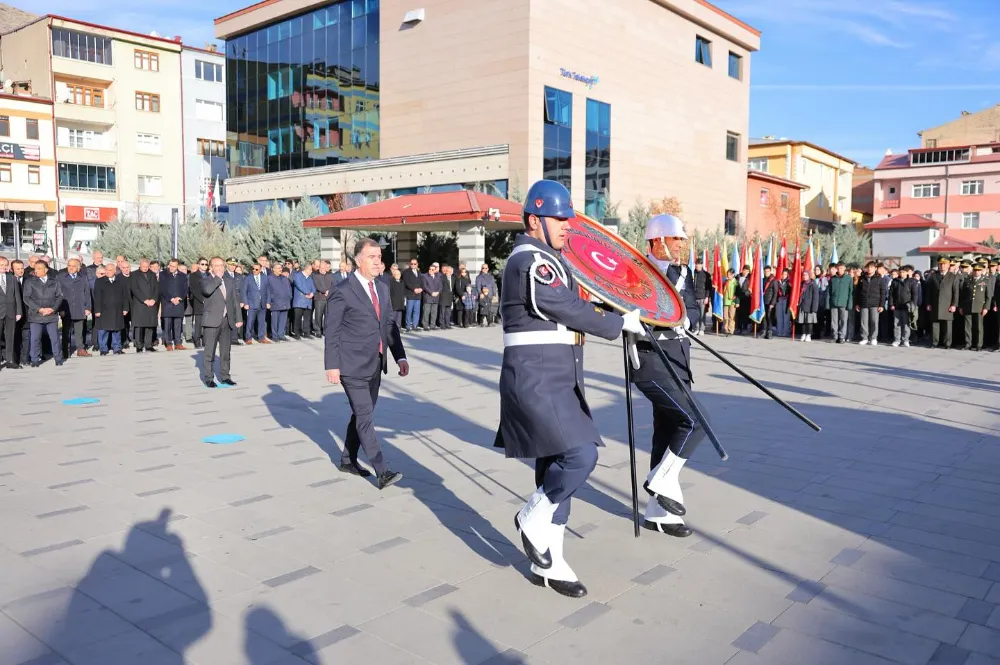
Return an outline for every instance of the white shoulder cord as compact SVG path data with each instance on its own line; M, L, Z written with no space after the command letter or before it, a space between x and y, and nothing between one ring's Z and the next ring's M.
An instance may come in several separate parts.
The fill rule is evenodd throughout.
M535 259L529 268L529 290L532 308L537 316L543 320L550 321L548 317L542 313L537 304L536 293L536 281L544 285L551 285L558 276L568 286L569 282L566 272L560 262L554 261L543 253L528 245L522 245L514 249L511 255L524 251L532 251ZM537 270L543 266L550 268L553 274L547 279L537 275ZM558 331L566 330L565 326L557 323Z

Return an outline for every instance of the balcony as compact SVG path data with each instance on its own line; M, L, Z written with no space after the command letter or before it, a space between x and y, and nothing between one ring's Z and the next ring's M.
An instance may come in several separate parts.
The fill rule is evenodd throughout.
M107 141L107 145L112 147L71 147L67 145L57 145L57 158L59 162L90 164L109 166L114 166L117 162L117 151L113 141Z
M900 206L900 199L888 199L880 201L880 209L898 209Z
M56 118L104 127L114 126L116 121L116 113L112 104L108 103L103 107L97 107L58 101L55 105L55 114Z

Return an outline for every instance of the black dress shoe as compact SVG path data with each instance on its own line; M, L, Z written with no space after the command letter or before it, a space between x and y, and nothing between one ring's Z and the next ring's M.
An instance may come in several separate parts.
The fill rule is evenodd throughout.
M517 530L521 537L522 545L526 555L533 564L542 569L549 569L552 565L552 559L549 551L541 552L534 546L522 531L520 526L518 514L515 514L514 521Z
M157 350L153 347L149 347L145 350L152 353L155 353Z
M385 472L378 476L378 486L380 490L384 489L396 483L402 479L402 474L391 470L386 470Z
M37 362L31 362L30 365L31 368L39 368L41 363Z
M366 469L356 464L342 464L337 467L339 471L362 477L368 477L372 476L372 473Z
M217 383L213 380L209 380L207 381L203 381L203 384L208 388L216 388L218 387Z
M536 573L532 572L529 579L532 583L536 585L550 588L560 594L572 598L581 598L587 595L587 589L580 581L573 582L554 580L547 580Z
M682 504L667 497L656 493L649 489L647 481L643 486L646 491L651 495L654 496L658 504L666 511L677 516L682 516L686 515L686 510Z
M18 363L13 362L9 362L5 365L7 369L20 369L21 365Z
M56 366L60 366L64 365L65 361L66 360L59 360L55 361L55 363Z
M113 354L116 355L122 355L124 354L124 350L116 350L118 351L113 351Z
M218 383L222 385L230 386L232 387L237 385L236 382L235 382L230 379L227 379L223 380L219 380Z
M694 532L691 528L684 524L665 524L644 520L642 526L646 529L659 532L668 535L681 538L690 536Z

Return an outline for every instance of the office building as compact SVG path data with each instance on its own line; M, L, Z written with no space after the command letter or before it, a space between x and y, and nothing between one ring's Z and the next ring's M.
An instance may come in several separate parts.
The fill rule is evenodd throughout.
M184 219L199 218L225 210L224 185L227 176L225 62L225 58L212 46L202 49L184 45L181 54L182 69L185 213Z
M15 246L25 252L46 251L56 243L57 224L56 173L53 139L53 106L50 100L31 96L22 91L18 94L6 89L0 94L0 205L0 245L4 251L13 251Z

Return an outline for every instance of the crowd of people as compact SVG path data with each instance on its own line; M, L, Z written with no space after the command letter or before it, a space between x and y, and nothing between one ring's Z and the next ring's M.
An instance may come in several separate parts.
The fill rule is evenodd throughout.
M176 258L165 263L141 257L136 269L124 255L107 262L101 251L94 252L90 265L75 257L61 271L50 268L47 257L32 255L25 261L0 258L0 368L36 367L50 357L60 366L71 356L121 354L133 346L136 353L204 348L203 316L205 299L198 284L210 269L205 257L189 265ZM247 268L231 257L226 262L226 273L236 282L243 323L234 344L267 344L322 337L328 296L333 287L352 273L348 261L341 262L336 272L327 260L273 262L264 254ZM497 282L486 263L473 277L460 262L457 275L451 265L434 262L422 273L415 258L402 270L394 263L378 277L388 285L397 325L405 332L475 326L493 326L497 321L499 305Z
M806 343L822 337L832 342L875 346L880 342L905 347L918 340L932 347L1000 351L1000 261L986 258L962 259L941 257L937 269L922 272L907 264L894 269L871 260L862 267L834 263L802 272L799 285L794 284L788 268L778 273L768 266L763 269L762 316L754 317L751 266L744 266L739 276L730 268L720 288L721 311L716 327L720 335L744 334L768 339L795 336ZM695 301L694 311L688 308L694 334L703 334L713 317L714 290L711 276L699 260L690 285Z

